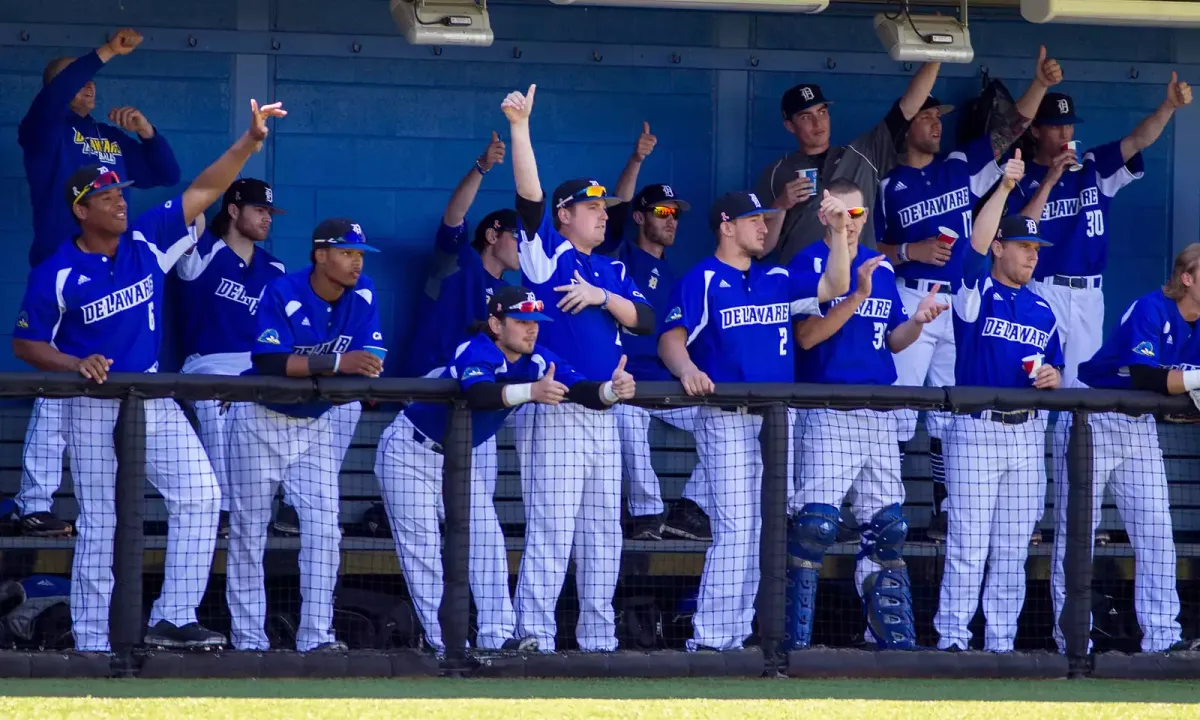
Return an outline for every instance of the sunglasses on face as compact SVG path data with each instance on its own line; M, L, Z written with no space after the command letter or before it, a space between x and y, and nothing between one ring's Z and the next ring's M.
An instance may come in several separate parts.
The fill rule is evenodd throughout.
M650 211L654 217L661 219L674 218L678 218L680 215L680 211L677 207L655 206Z
M852 219L856 219L860 218L866 214L866 208L860 206L858 207L853 207L847 208L847 212Z
M119 184L121 182L119 177L115 171L108 171L101 174L93 181L79 192L72 203L76 204L89 193L95 190L100 190L111 185Z

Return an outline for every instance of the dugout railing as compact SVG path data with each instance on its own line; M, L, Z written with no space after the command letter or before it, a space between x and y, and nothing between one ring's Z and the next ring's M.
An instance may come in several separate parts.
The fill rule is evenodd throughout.
M481 654L468 649L472 609L468 564L470 550L471 416L454 382L441 380L322 378L314 380L207 376L113 374L102 386L63 374L7 374L0 383L0 400L15 404L35 398L89 397L122 400L114 437L118 465L113 573L115 582L110 613L111 654L24 650L0 650L0 677L123 676L162 677L333 676L385 677L418 675L485 676L617 676L640 677L728 675L748 676L981 677L1200 677L1200 653L1092 653L1093 569L1093 437L1087 418L1093 413L1145 414L1185 422L1199 419L1188 397L1167 398L1147 393L1082 390L1056 391L808 385L721 385L719 394L703 398L687 397L676 383L640 383L635 406L663 409L705 405L761 415L762 488L761 493L760 579L755 600L753 646L734 652L684 652L677 650ZM443 403L449 408L442 473L444 590L438 614L446 650L439 656L422 650L358 651L330 655L287 652L170 653L142 648L146 619L142 568L148 541L143 515L146 499L146 401L157 398L279 403L364 401L394 408L413 402ZM879 651L837 646L784 652L785 596L787 592L789 473L794 464L791 409L938 411L957 414L1035 410L1070 415L1064 599L1060 621L1066 652L1041 650L1010 652ZM71 541L0 537L4 557L48 547L63 549ZM13 570L6 561L0 571L8 579Z

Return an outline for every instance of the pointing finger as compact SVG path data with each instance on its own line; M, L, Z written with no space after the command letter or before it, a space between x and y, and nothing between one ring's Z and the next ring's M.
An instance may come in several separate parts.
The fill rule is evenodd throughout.
M929 296L932 297L936 296L940 290L941 284L936 282L932 287Z

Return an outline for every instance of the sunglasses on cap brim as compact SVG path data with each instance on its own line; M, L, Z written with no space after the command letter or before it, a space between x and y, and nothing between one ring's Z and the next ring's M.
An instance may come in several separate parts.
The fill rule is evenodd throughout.
M115 186L123 186L121 181L117 173L113 171L108 171L101 174L94 180L77 193L72 203L73 205L78 203L84 197L91 192L101 190Z
M569 196L561 199L558 204L559 209L565 207L570 203L576 201L592 200L619 201L608 196L606 187L599 185L588 185Z

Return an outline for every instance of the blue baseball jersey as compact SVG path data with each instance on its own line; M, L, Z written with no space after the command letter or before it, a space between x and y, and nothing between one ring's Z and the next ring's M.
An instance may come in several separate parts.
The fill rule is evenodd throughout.
M955 385L1023 388L1033 386L1023 367L1023 358L1042 353L1044 364L1062 367L1064 361L1054 313L1045 301L1026 287L1012 288L997 282L989 275L987 257L969 247L963 263L964 274L961 286L952 305L956 348Z
M1108 240L1107 215L1112 199L1120 189L1143 176L1144 162L1141 153L1124 162L1119 140L1087 151L1079 158L1083 168L1076 172L1065 172L1050 194L1044 207L1039 225L1039 235L1054 245L1042 249L1034 276L1038 280L1054 275L1083 276L1101 275L1106 269ZM1044 181L1048 168L1033 162L1027 162L1025 175L1009 198L1009 213L1019 213Z
M509 362L496 343L484 334L480 333L458 347L453 361L438 377L458 379L463 390L479 383L520 383L533 382L541 379L551 363L555 364L555 379L569 388L584 378L569 365L551 351L536 343L533 352L522 356L515 362ZM415 403L403 411L416 428L429 439L441 444L446 430L448 406L444 403ZM477 447L496 435L506 419L516 407L493 410L472 410L472 447Z
M175 198L138 216L121 237L114 257L82 251L74 241L65 242L44 262L31 271L13 337L49 343L62 353L82 358L98 353L113 361L112 372L155 372L162 336L162 313L165 275L195 243L194 228L185 223L181 198Z
M183 337L186 372L239 375L251 366L250 354L259 333L255 316L267 284L286 273L284 265L261 247L256 245L249 264L243 260L219 238L210 233L205 233L192 251L177 264L175 271L181 282L180 302L182 314L190 326Z
M672 293L672 300L660 334L682 326L686 331L690 359L714 382L790 382L794 381L794 357L790 323L793 314L807 311L803 304L817 297L816 279L806 276L796 281L785 267L754 263L746 273L711 256L700 263L682 277Z
M485 269L479 254L469 242L468 225L465 221L456 228L441 224L436 234L434 267L425 284L417 305L415 328L412 335L410 355L404 370L405 375L417 377L447 366L454 357L455 349L471 334L470 329L474 323L485 320L487 304L495 291L507 284L500 278L494 277Z
M627 337L609 311L598 306L589 306L577 314L564 313L556 306L564 293L553 288L573 284L576 271L591 284L631 301L649 305L648 301L629 275L611 259L596 253L588 254L576 250L570 242L555 229L550 215L543 202L542 220L532 235L522 219L520 224L519 258L523 282L545 305L544 313L554 321L541 326L540 339L544 346L573 364L585 379L603 381L610 379L621 357L625 352L623 339ZM530 203L518 196L518 216L522 206Z
M887 340L889 334L909 318L899 295L892 266L884 259L872 274L871 294L837 332L810 350L797 352L796 377L799 381L820 383L890 385L895 383L897 376L895 365ZM825 316L835 306L846 300L857 286L857 267L881 254L862 245L851 263L851 284L848 294L819 304L816 291L820 276L828 262L829 246L824 242L816 242L804 249L790 263L789 270L798 283L813 290L812 296L799 304L806 314Z
M955 242L951 257L943 267L912 260L895 267L895 275L902 279L941 281L946 292L956 292L962 277L962 260L971 237L973 203L989 190L1003 173L993 156L991 137L984 137L968 144L965 148L938 156L927 166L920 169L898 164L881 182L875 205L877 242L893 245L919 242L938 235L941 226L960 234L959 241Z
M1184 361L1200 362L1200 358L1187 358L1185 354L1191 344L1194 327L1179 314L1177 303L1164 295L1159 289L1135 301L1124 314L1118 327L1090 360L1079 365L1078 378L1091 388L1128 389L1132 388L1129 370L1132 365L1167 368L1178 368Z
M676 283L676 275L664 257L659 258L639 248L635 241L625 240L618 249L616 262L622 273L622 277L629 277L659 314L657 325L661 324L670 305L670 295ZM639 336L625 331L621 339L628 358L626 370L638 380L653 381L669 381L675 379L659 358L657 347L657 333Z
M257 335L251 354L290 354L306 356L342 353L363 349L368 346L384 348L373 287L365 274L361 275L354 289L345 291L333 305L318 296L311 287L310 276L314 269L310 266L278 278L268 284L256 314ZM329 402L290 405L265 404L268 408L294 417L317 418L332 406ZM257 374L253 367L244 374Z

